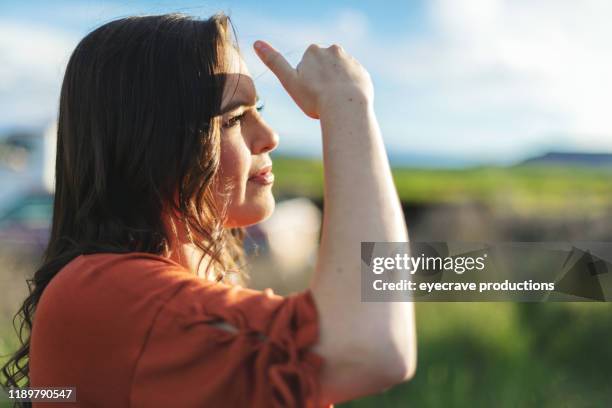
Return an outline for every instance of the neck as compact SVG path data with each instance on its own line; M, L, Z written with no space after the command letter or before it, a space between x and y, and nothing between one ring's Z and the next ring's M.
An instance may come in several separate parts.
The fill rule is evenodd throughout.
M197 246L192 242L184 219L176 214L165 216L164 221L165 227L168 232L169 246L169 251L166 257L179 264L194 274L205 279L205 271L210 257L207 255L203 257L204 251Z

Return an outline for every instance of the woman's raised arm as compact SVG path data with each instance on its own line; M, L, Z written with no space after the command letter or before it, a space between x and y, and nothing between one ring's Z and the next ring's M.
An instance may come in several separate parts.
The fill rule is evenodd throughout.
M320 119L322 129L325 182L324 221L317 265L311 288L320 316L320 339L315 349L326 361L321 378L323 396L329 402L338 402L377 392L412 377L416 366L416 341L413 304L409 302L361 302L360 245L361 241L408 241L405 222L391 173L380 131L373 108L373 89L369 73L337 44L325 49L311 44L295 70L282 56L267 43L258 41L254 46L262 61L271 69L300 108L310 117Z

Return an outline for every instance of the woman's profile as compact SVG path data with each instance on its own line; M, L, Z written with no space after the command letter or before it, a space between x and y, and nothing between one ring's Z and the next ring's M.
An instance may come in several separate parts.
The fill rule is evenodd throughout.
M20 309L22 346L3 367L4 387L76 387L77 406L148 407L252 406L261 407L321 407L375 393L412 377L417 363L413 303L361 302L360 241L407 241L406 227L373 108L373 86L367 71L341 47L310 46L295 69L268 42L255 41L254 50L305 114L320 120L325 174L324 219L316 269L308 289L285 297L245 287L242 228L265 220L274 210L272 162L269 153L277 147L280 138L261 116L254 82L231 34L230 20L221 13L203 21L180 13L122 18L108 23L91 32L77 46L68 62L62 86L58 121L54 208L51 235L42 264L30 282L30 293Z

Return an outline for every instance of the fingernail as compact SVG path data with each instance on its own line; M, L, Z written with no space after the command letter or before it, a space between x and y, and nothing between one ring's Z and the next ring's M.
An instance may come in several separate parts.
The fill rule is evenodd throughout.
M264 43L260 41L256 41L254 44L255 49L259 51L265 51L267 48Z

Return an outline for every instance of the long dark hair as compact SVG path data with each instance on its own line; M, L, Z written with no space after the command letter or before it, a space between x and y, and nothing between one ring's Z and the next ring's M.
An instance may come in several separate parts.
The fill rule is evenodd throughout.
M237 47L228 29L232 25L223 13L202 21L179 13L122 18L103 25L86 36L77 46L68 63L61 91L58 121L54 208L50 240L43 256L42 265L28 281L30 292L15 317L21 320L17 331L22 345L2 368L4 388L26 386L29 382L29 344L35 309L46 286L65 265L79 255L100 252L144 252L163 255L169 252L169 233L162 222L162 214L168 210L179 213L193 242L211 259L205 271L217 273L212 279L224 280L223 271L240 270L243 262L242 230L222 228L225 206L216 201L220 145L220 108L226 77L228 47Z

